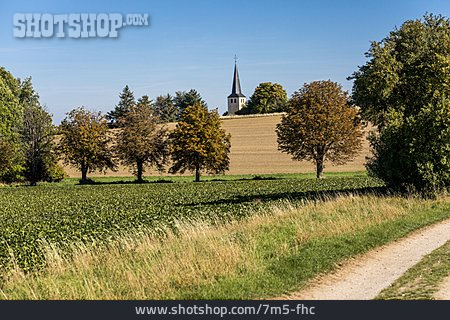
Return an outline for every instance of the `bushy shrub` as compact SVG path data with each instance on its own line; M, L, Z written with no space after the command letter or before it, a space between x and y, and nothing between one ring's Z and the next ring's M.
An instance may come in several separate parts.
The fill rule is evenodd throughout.
M377 134L373 134L370 138L373 149L374 155L368 162L367 166L369 173L382 179L390 186L402 191L416 191L425 196L432 196L450 187L450 103L448 99L444 99L439 103L425 107L416 115L405 118L393 111L386 116L386 127Z
M64 168L58 163L55 164L49 168L48 172L48 176L46 180L48 182L59 182L68 177L68 176L64 170Z

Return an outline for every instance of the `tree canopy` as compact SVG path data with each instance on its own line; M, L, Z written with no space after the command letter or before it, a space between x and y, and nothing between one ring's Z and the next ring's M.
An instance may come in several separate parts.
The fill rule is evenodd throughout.
M328 160L335 164L342 164L352 159L361 148L363 132L357 109L349 104L348 94L344 92L339 84L329 81L316 81L304 85L299 91L295 92L289 102L287 114L282 117L281 123L277 125L277 130L279 150L291 154L294 160L302 160L313 161L316 165L317 179L322 176L324 161Z
M171 173L190 171L194 171L196 176L195 181L200 181L200 175L202 171L213 174L222 173L229 168L229 154L231 145L230 140L231 136L224 131L221 127L221 121L217 112L209 112L207 108L199 103L197 103L192 106L187 107L182 114L181 118L176 127L170 134L170 151L172 162Z
M19 86L19 81L13 77L11 73L7 71L2 67L0 67L0 138L9 142L15 137L17 137L17 130L22 119L23 109L22 105L19 101L19 95L20 91Z
M202 106L207 108L207 104L206 103L202 98L200 94L194 89L192 89L188 91L177 91L173 100L174 105L177 107L178 111L178 118L179 118L187 107L199 104Z
M422 20L408 20L400 28L393 31L381 41L372 43L369 50L366 54L368 61L362 66L349 78L354 80L352 96L354 103L360 107L364 117L381 128L384 124L385 115L393 110L405 117L417 114L422 108L430 103L435 104L439 102L443 96L449 96L450 92L450 25L449 20L441 16L426 15Z
M168 154L167 129L159 124L159 118L153 114L153 109L149 104L143 103L139 103L128 111L126 115L119 120L119 124L121 128L117 136L116 151L121 163L132 168L132 172L137 176L137 181L142 182L145 168L149 166L153 166L162 171L167 160Z
M285 111L288 103L288 97L286 92L280 84L268 82L265 82L258 85L254 92L247 102L246 106L237 113L242 114L254 114L269 113L280 112Z
M159 117L160 121L165 123L178 121L179 117L179 111L177 107L175 106L174 102L174 98L169 94L165 95L162 95L157 97L155 103L155 112L158 117Z
M81 183L88 183L87 176L88 172L111 170L115 169L112 152L110 148L111 140L106 119L100 112L91 112L82 107L71 110L60 125L60 129L61 139L59 143L59 149L63 156L64 162L80 170L82 174Z

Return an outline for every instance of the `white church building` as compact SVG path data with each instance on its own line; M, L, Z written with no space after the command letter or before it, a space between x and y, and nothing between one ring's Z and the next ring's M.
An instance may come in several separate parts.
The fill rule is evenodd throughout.
M246 97L241 91L240 81L237 67L237 63L235 60L234 74L231 94L228 97L228 115L235 115L236 112L244 107L246 101Z

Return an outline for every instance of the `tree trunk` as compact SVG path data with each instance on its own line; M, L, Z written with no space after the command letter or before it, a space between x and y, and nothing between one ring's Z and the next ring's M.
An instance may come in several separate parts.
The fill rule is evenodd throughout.
M316 175L317 179L321 179L323 175L324 164L325 152L325 147L323 146L317 146L316 153L317 151L316 158Z
M80 183L82 184L87 182L87 175L88 167L86 163L82 163L81 167L82 179L81 177Z
M141 161L137 161L137 182L143 182L143 162Z
M200 167L197 163L196 167L195 178L195 182L200 182Z
M323 159L321 159L316 161L316 175L317 179L321 179L323 176Z

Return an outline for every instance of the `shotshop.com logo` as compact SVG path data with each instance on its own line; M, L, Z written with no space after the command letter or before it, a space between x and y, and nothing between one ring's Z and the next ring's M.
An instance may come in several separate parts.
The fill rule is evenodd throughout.
M51 14L27 13L15 13L13 17L14 28L13 33L14 37L22 38L26 37L39 38L43 37L46 38L51 37L55 34L59 39L67 36L71 38L118 37L118 30L124 26L149 26L149 14L128 14L124 17L118 13L107 14L103 13L97 14L90 13L74 14L63 14L55 15Z

